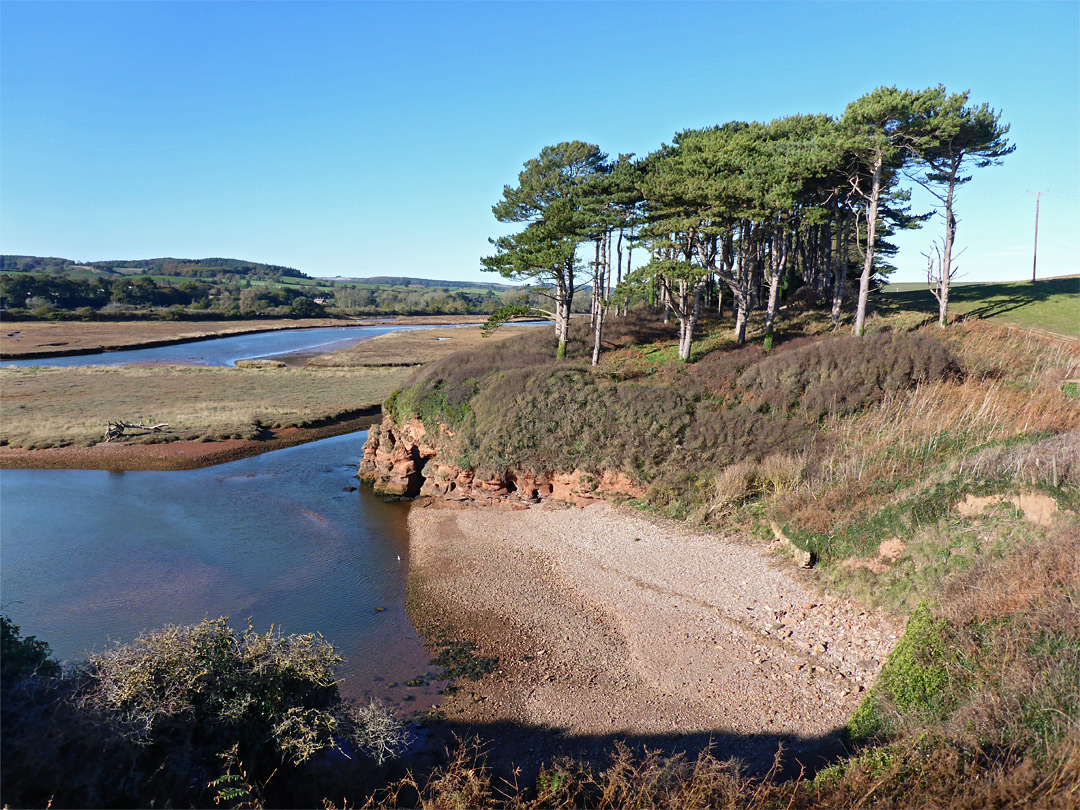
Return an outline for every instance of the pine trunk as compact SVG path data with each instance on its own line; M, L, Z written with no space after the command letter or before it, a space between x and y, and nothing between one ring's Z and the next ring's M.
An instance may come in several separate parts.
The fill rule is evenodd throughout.
M945 208L946 224L946 230L942 260L939 301L939 328L946 328L948 321L948 307L952 273L951 257L957 224L953 210L953 185L950 184L947 195Z
M837 248L834 255L831 316L834 327L839 323L845 291L846 274L848 261L848 217L842 215L837 229Z
M787 252L784 235L780 234L773 237L769 255L769 293L766 316L764 344L765 351L771 350L773 342L774 327L778 312L779 304L780 283L782 278Z
M860 288L854 333L859 336L864 334L866 311L874 254L879 199L883 159L880 151L875 158L872 183L867 216L867 241L864 259L864 265L860 281Z

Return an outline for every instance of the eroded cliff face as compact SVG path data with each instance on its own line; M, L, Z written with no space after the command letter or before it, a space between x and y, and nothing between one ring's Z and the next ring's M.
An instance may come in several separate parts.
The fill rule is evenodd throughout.
M509 470L504 476L487 479L478 477L476 471L462 469L440 457L439 450L421 422L415 419L398 426L387 413L381 425L370 429L359 469L359 478L372 484L377 493L391 496L410 497L425 495L456 502L484 505L534 503L547 499L583 505L601 500L610 495L641 497L645 490L624 473L606 472L598 476L578 470L568 472L554 471L538 475Z

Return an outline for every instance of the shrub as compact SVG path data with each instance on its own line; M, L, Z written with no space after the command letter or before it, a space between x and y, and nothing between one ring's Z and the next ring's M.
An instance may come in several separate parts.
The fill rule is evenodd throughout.
M707 506L707 513L708 517L726 515L744 502L751 494L755 479L754 473L755 465L748 461L742 461L725 467L715 479L713 498Z
M760 464L757 473L763 490L771 494L794 492L802 482L807 465L806 455L802 453L774 452L765 457Z
M284 806L314 806L323 798L310 776L326 764L318 752L359 751L378 764L402 752L406 739L402 724L377 702L358 707L341 700L333 671L340 658L321 636L235 631L222 619L147 633L129 644L118 644L61 678L22 680L16 690L8 690L8 672L42 671L41 656L48 646L32 639L19 640L18 629L4 619L3 755L4 806L201 806L246 795L263 804L272 801ZM353 780L366 775L336 760L333 771Z
M20 628L6 616L0 616L0 682L5 690L24 680L33 676L54 677L60 675L60 667L52 658L48 643L38 640L35 636L21 637Z
M117 720L134 738L145 742L173 744L185 740L220 755L239 742L241 758L270 756L275 766L281 762L300 764L318 752L348 738L380 760L404 744L400 727L378 719L386 730L386 736L373 744L365 720L373 720L372 709L358 711L340 699L334 669L341 659L320 635L257 634L250 626L238 634L221 618L191 626L172 626L139 637L129 644L120 644L90 658L87 669L88 685L82 696L83 705Z
M804 346L777 353L750 367L738 377L738 386L757 393L757 400L770 409L790 410L798 408L812 421L829 414L838 415L848 414L879 401L887 394L908 389L919 383L938 380L959 373L959 364L940 341L926 335L881 333L860 338L852 336L815 341Z

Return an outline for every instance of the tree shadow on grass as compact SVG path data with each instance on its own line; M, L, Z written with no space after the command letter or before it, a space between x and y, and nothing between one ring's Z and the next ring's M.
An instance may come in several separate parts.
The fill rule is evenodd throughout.
M961 318L987 319L1002 315L1024 307L1045 303L1057 297L1080 294L1080 278L1074 276L1027 282L987 284L959 284L950 289L950 306L962 310L959 314ZM938 312L938 302L929 289L898 292L889 292L878 295L874 303L876 309L884 314L894 314L900 311L918 311L930 314Z

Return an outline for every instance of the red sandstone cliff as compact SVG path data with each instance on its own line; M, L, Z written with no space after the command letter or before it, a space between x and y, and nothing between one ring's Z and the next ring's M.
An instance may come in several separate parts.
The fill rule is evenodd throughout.
M615 494L641 497L645 490L624 473L606 472L597 477L578 470L567 472L554 471L539 475L510 470L499 478L479 479L474 471L462 469L440 458L438 447L431 440L423 424L415 419L398 426L387 413L381 425L370 429L359 471L359 478L371 483L378 494L407 497L428 495L449 500L482 504L509 503L529 503L548 498L578 504L590 503Z

